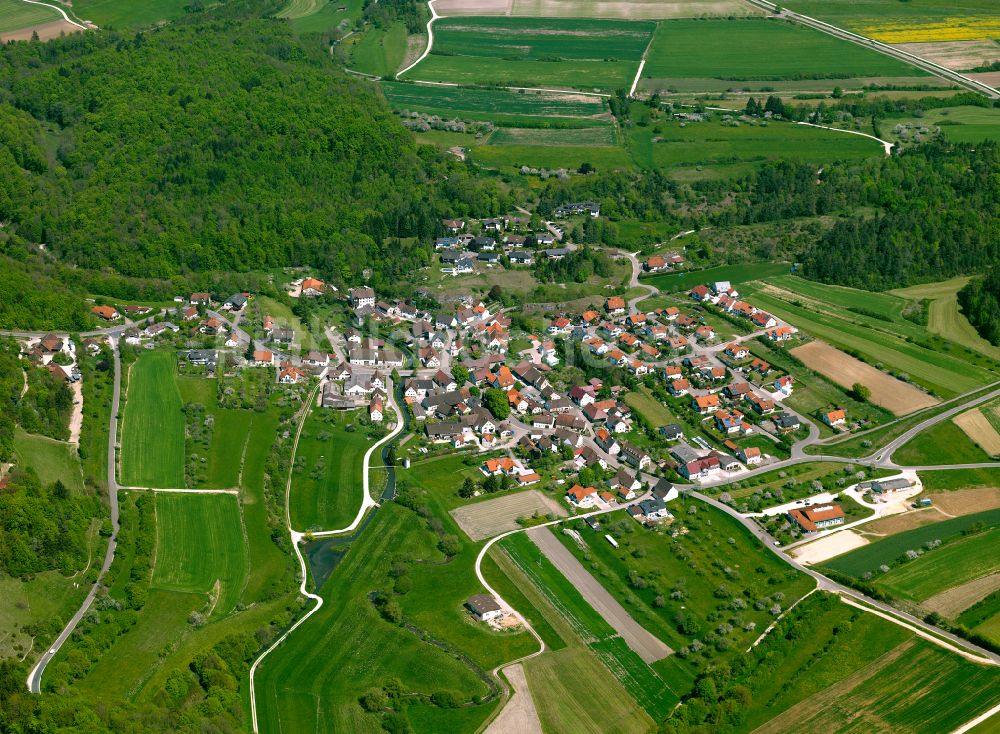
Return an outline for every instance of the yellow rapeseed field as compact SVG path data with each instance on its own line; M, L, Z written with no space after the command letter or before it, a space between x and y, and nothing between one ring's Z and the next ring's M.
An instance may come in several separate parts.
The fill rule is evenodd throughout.
M933 22L914 24L893 23L867 26L861 31L864 35L886 43L907 43L974 40L1000 38L1000 18L987 18L953 17Z

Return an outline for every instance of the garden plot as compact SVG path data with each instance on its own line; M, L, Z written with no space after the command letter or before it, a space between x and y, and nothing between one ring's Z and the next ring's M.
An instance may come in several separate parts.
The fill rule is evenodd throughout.
M483 540L519 528L517 519L521 517L529 517L535 513L556 515L562 517L567 515L566 509L555 501L547 497L537 490L529 490L463 506L455 509L450 513L465 533L474 541Z
M909 384L896 379L818 339L805 345L792 349L791 353L808 367L846 388L850 388L857 382L871 390L870 401L898 415L904 415L939 403L937 399Z

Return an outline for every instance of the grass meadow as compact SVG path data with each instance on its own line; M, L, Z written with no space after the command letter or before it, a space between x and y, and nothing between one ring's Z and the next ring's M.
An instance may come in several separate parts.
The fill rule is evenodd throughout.
M721 280L729 280L735 287L749 281L767 278L787 273L790 266L784 263L750 263L746 264L720 266L703 270L687 271L681 273L654 275L643 279L643 283L654 286L664 292L676 292L688 290L699 284L703 284Z
M25 467L29 466L34 469L42 483L47 485L59 480L74 493L81 494L84 490L83 478L80 462L75 448L70 444L43 436L27 433L18 426L14 438L14 450L18 466Z
M12 32L28 28L32 26L60 20L62 16L53 8L25 3L20 0L0 0L0 33Z
M128 384L121 435L120 475L122 484L127 486L173 488L184 487L184 420L182 399L175 380L175 355L170 351L143 352L132 366Z
M323 607L267 658L258 670L257 681L262 732L305 731L316 732L379 731L379 716L363 712L357 697L395 677L405 691L429 695L437 691L451 691L466 701L489 693L480 676L484 669L532 650L535 642L525 634L492 634L465 617L455 622L465 598L452 596L456 583L469 584L455 564L442 564L444 557L436 548L436 537L416 514L394 502L385 504L359 539L350 545L344 558L319 592L325 600ZM431 617L424 609L450 613L431 634L452 644L451 633L477 635L485 645L461 649L475 661L472 667L408 629L384 620L369 600L371 590L393 588L388 572L394 563L404 563L412 572L434 573L434 579L414 578L413 590L398 597L406 620ZM406 716L435 718L435 732L463 732L476 729L496 705L493 701L452 713L423 711L423 706L407 707Z
M293 528L301 530L330 530L349 525L361 505L362 483L361 467L364 454L372 442L357 423L360 413L355 411L344 413L322 409L312 411L307 419L300 438L293 471L290 499L290 515ZM348 432L347 425L354 425L358 430Z
M75 0L73 4L74 14L79 18L92 21L102 28L127 29L150 26L160 22L177 20L186 14L185 7L191 3L185 0L99 0Z
M835 571L859 578L869 571L876 571L881 564L890 565L901 557L908 550L919 550L926 542L936 540L949 541L959 537L973 526L981 523L985 528L994 528L1000 525L1000 510L990 510L983 512L959 517L934 523L890 536L824 562L824 566ZM941 548L933 552L941 552Z
M953 421L947 420L941 422L922 432L895 451L892 459L902 465L939 465L989 462L992 458L971 440Z
M350 57L350 67L358 71L381 77L393 77L403 62L407 47L407 27L399 20L386 28L371 28L359 36L354 36L349 39Z
M289 0L289 4L278 13L277 17L288 19L294 29L300 33L321 33L340 28L345 29L354 25L361 15L362 5L361 0Z
M948 544L928 552L922 557L894 568L877 579L877 585L899 597L917 602L923 601L938 593L996 571L1000 564L1000 527L960 538Z
M802 26L766 18L732 20L675 20L660 23L650 47L643 75L646 80L668 80L674 78L713 78L725 80L771 80L899 76L922 76L922 72L902 62L874 51Z
M233 610L240 599L249 569L244 533L238 500L232 495L182 494L159 494L156 503L157 533L157 550L151 589L206 594L212 597L212 614L220 618Z
M393 109L429 111L438 114L462 117L477 113L489 113L489 118L510 115L575 118L595 116L604 113L604 104L600 97L547 92L518 92L495 89L481 89L461 87L445 87L385 81L379 85Z
M198 487L211 488L233 488L238 486L241 464L246 457L246 448L254 413L248 410L225 409L218 406L217 390L218 382L215 378L191 377L176 377L183 403L198 403L205 407L206 414L213 418L212 436L208 455L206 480Z
M511 86L551 86L614 89L629 85L655 28L653 23L575 19L506 18L446 18L435 24L435 41L432 53L409 74L415 78L464 84L501 84Z

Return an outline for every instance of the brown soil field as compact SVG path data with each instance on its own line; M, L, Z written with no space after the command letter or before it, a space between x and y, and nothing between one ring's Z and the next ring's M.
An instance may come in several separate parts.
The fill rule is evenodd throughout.
M868 536L873 540L878 538L873 536L888 536L944 520L950 517L935 507L925 509L915 510L900 514L887 517L864 524L858 532Z
M983 73L978 73L967 75L971 78L994 87L1000 85L1000 72L985 72Z
M960 428L971 440L991 456L1000 455L1000 436L984 415L979 409L973 409L957 416L952 419L954 424Z
M953 618L962 612L991 594L1000 589L1000 571L949 589L933 596L922 602L920 606L930 611L938 613L947 618Z
M1000 508L1000 488L983 487L930 494L925 496L930 498L938 509L947 514L954 516L966 515L991 509Z
M530 691L524 672L521 664L515 664L502 669L511 685L513 693L501 711L485 730L485 734L544 734Z
M897 48L935 62L955 71L962 71L987 65L1000 59L1000 45L991 40L973 40L969 41L954 41L911 43L895 44Z
M853 550L869 543L870 539L852 529L848 529L832 534L791 550L790 555L803 565L813 565Z
M553 564L580 593L583 597L645 662L653 663L673 653L668 646L637 623L621 605L558 539L548 527L541 527L527 531L530 538Z
M789 352L807 366L849 390L856 383L860 383L871 390L871 402L887 409L897 415L905 415L920 409L937 404L938 400L915 387L892 377L822 341L814 340Z
M451 514L462 529L475 542L519 528L516 518L530 516L536 512L564 517L568 514L566 508L536 490L529 490L463 506L452 510Z
M33 33L37 33L40 40L47 40L58 37L65 34L80 32L82 29L77 26L62 19L61 19L26 28L0 34L0 42L5 42L17 40L30 40Z

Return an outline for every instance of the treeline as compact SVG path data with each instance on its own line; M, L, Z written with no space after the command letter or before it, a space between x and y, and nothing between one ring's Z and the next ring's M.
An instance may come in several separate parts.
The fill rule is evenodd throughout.
M421 10L422 6L415 0L365 0L363 14L365 19L379 28L385 28L398 20L402 21L406 26L408 33L413 34L425 31L423 14Z
M43 485L32 468L16 469L6 488L0 494L0 571L15 577L24 577L45 571L58 570L66 574L80 570L87 562L87 532L92 518L100 512L98 499L90 496L74 496L60 480L48 486Z
M958 292L958 300L963 312L982 337L993 344L1000 344L1000 265L995 265L982 277L974 278Z
M390 289L432 258L428 243L441 231L441 217L501 214L510 204L498 183L489 179L470 181L464 166L427 147L418 148L371 85L339 72L322 49L300 43L283 22L263 20L207 20L179 24L132 36L109 32L75 35L45 43L15 43L0 47L0 216L11 243L43 244L60 259L97 272L107 268L126 276L167 279L193 272L262 270L291 265L311 265L335 283L357 282L366 268L372 271L371 283ZM51 153L40 144L56 130Z
M27 432L39 434L65 441L69 436L68 422L73 403L73 396L65 381L52 375L47 369L34 366L20 357L20 347L17 341L10 337L0 337L0 462L9 461L13 456L15 428L19 425Z

